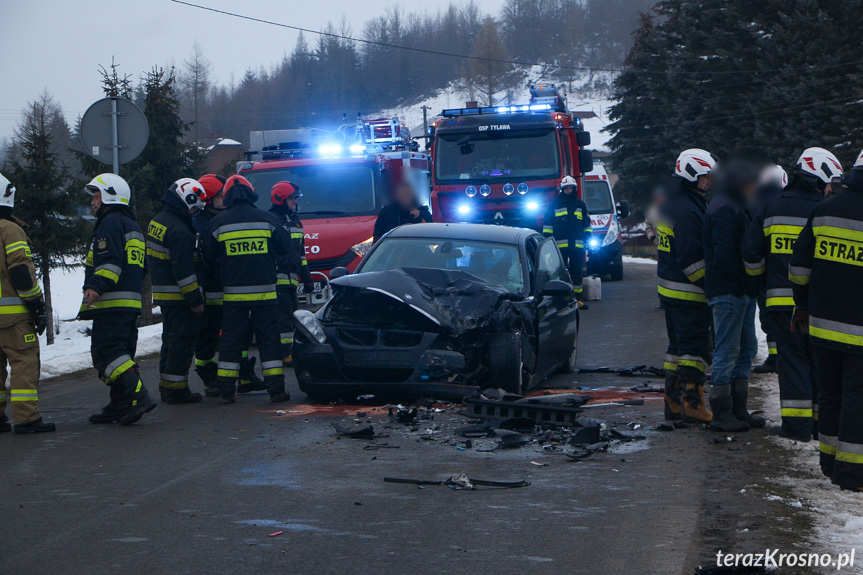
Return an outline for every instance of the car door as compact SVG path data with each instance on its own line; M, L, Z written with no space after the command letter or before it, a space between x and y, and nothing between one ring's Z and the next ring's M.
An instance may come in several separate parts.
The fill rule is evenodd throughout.
M535 297L538 301L536 318L538 339L537 362L537 373L545 375L569 357L575 344L577 328L577 303L573 294L565 297L559 296L542 296L541 292L547 283L553 280L559 280L571 283L566 267L553 238L548 238L541 243L537 252L536 278L533 283Z

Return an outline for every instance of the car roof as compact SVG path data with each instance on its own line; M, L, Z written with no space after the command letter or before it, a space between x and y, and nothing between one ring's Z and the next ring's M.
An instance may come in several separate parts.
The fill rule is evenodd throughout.
M429 238L452 239L480 241L486 241L498 243L520 245L526 238L538 233L534 230L521 228L483 224L461 223L419 223L421 224L404 225L391 231L386 237L391 238Z

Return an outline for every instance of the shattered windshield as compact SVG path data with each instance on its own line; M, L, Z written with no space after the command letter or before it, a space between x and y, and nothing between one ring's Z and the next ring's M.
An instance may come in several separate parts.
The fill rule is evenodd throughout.
M409 267L420 267L463 271L474 275L490 283L502 286L509 291L515 293L523 293L524 280L522 267L517 246L487 242L456 240L444 240L413 238L387 238L363 261L360 272L389 271Z
M584 200L590 215L613 213L614 209L613 201L610 186L606 181L586 180L584 188Z
M435 143L435 166L436 178L440 181L463 180L486 180L496 178L507 178L515 181L527 179L554 179L559 173L557 138L554 129L538 130L520 130L489 132L440 134Z

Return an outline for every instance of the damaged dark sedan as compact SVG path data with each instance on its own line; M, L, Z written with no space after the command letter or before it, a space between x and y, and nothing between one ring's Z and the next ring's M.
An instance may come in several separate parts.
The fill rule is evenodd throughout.
M332 281L334 296L316 313L298 310L294 352L295 370L301 391L315 398L355 398L360 395L422 397L459 400L478 387L494 387L521 394L557 370L575 371L579 314L569 275L555 243L532 230L474 224L417 224L398 228L383 237L367 254L353 275L344 275Z

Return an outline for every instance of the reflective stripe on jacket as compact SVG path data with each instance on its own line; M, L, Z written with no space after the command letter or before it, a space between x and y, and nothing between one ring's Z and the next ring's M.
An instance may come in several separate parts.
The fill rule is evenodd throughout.
M147 259L152 281L153 300L158 305L187 305L194 308L204 303L197 272L195 248L196 237L192 227L191 217L170 206L165 206L164 210L155 216L148 226L147 237Z
M656 226L659 240L658 245L658 290L661 299L678 303L697 304L707 304L704 288L705 265L703 248L704 242L703 227L706 208L706 202L702 194L685 186L682 179L673 179L667 194L667 198L661 207Z
M37 280L26 233L23 228L26 224L14 218L10 219L2 218L0 222L0 240L4 248L0 255L0 328L9 327L19 322L31 319L30 313L24 302L42 298L42 292Z
M558 196L549 203L543 218L543 234L547 236L553 236L559 249L584 249L588 237L592 232L588 210L586 204L574 193L567 194L560 192Z

